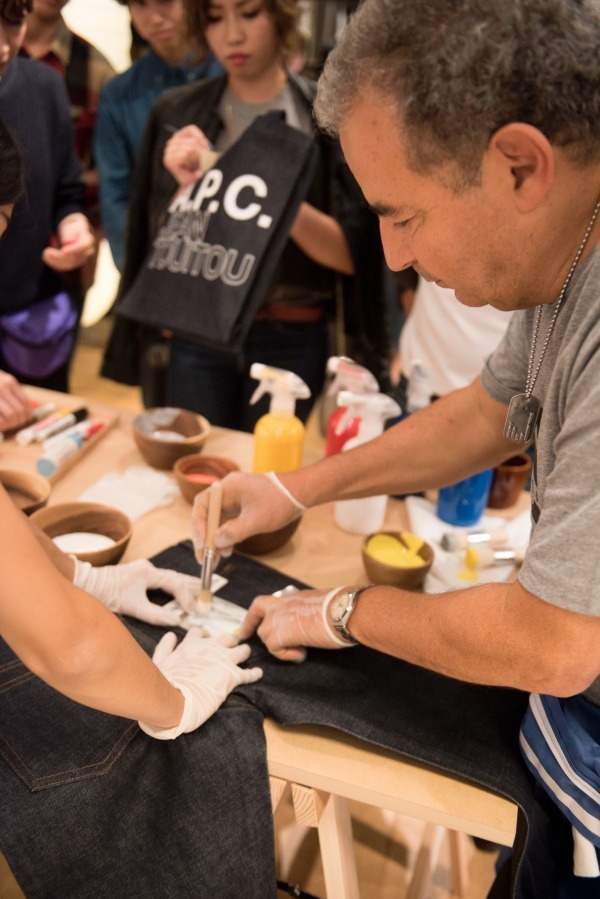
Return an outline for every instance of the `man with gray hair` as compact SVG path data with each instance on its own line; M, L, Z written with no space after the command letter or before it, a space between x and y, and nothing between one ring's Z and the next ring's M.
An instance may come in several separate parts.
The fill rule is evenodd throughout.
M223 519L214 541L224 554L249 534L279 528L308 506L340 499L439 488L495 465L535 441L536 463L532 486L532 538L517 581L486 584L437 596L417 595L391 587L343 585L332 591L304 591L285 599L257 596L241 629L245 638L256 630L271 652L283 659L302 662L308 646L338 649L358 642L426 668L473 683L513 687L532 694L519 737L524 760L537 781L538 803L518 887L519 899L598 896L600 829L600 560L600 220L600 3L596 0L365 0L330 56L319 85L317 116L322 127L340 137L346 159L372 208L378 213L387 262L395 270L412 266L425 279L453 289L460 303L515 311L504 340L473 384L450 394L361 447L281 477L235 474L224 480ZM206 502L199 498L193 515L195 543L204 541Z

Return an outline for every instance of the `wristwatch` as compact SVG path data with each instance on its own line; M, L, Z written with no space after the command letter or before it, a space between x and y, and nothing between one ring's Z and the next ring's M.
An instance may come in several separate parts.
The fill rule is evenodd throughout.
M371 585L366 585L361 587L344 589L333 598L329 606L332 627L340 638L351 645L357 645L358 642L347 629L348 622L356 606L360 594Z

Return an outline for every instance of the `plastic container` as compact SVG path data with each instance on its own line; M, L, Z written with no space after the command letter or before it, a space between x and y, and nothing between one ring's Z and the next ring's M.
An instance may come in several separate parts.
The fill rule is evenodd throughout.
M337 395L343 390L349 391L355 394L377 393L379 389L377 381L370 371L347 357L339 356L333 356L328 359L327 372L334 375L323 402L325 406L333 405L333 410L327 415L326 438L326 455L332 455L341 452L346 441L357 436L360 424L360 416L355 416L346 417L344 428L337 427L345 415L346 407L337 407Z
M296 400L308 398L311 392L305 382L294 373L281 369L267 366L261 363L253 363L250 370L250 375L260 381L249 403L254 404L266 393L271 393L270 411L257 421L254 431L254 449L253 470L256 474L271 471L283 473L295 470L301 466L305 432L304 424L294 414Z
M437 514L439 518L451 525L461 527L467 527L477 524L481 518L486 507L492 479L493 469L488 469L448 487L441 488L438 493Z
M338 395L338 405L347 408L337 427L342 431L348 418L360 417L359 434L345 443L343 451L347 451L376 437L382 433L386 419L399 413L399 406L392 398L384 394L355 394L342 390ZM337 501L334 508L334 519L341 529L355 533L366 534L380 530L384 521L388 497L385 495L357 499Z

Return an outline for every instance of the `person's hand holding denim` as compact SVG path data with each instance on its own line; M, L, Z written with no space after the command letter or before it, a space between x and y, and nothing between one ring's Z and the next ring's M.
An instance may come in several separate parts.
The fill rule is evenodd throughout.
M184 710L181 720L177 726L170 728L158 728L139 721L139 726L146 734L157 739L174 739L183 733L188 733L196 729L214 714L229 694L236 686L257 681L264 674L260 668L243 669L238 666L249 658L251 650L247 644L238 644L237 638L231 635L225 635L215 638L204 638L200 629L192 628L178 645L175 633L166 633L155 649L153 660L162 673L173 686L180 690L184 697Z
M128 615L154 625L176 626L181 622L182 612L193 612L200 587L200 579L171 570L156 567L145 559L114 566L94 567L73 557L75 566L73 580L74 584L99 599L107 608L116 613ZM168 608L153 602L147 596L147 589L161 589L173 595L180 609L174 608L170 603Z
M240 628L240 635L244 640L256 633L274 656L286 661L301 662L306 658L306 647L333 649L350 648L352 644L343 642L334 632L328 618L329 603L342 588L338 588L328 591L307 590L281 597L270 595L260 595L254 599Z

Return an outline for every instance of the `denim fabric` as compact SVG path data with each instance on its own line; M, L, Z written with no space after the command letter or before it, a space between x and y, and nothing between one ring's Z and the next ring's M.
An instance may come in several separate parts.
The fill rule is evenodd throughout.
M527 706L528 695L514 690L473 685L454 680L363 647L341 652L311 650L305 663L298 665L283 664L268 654L260 641L252 640L253 653L249 664L259 664L265 673L261 681L237 689L237 694L244 696L269 717L282 724L328 726L472 782L515 802L519 808L516 837L511 861L489 895L495 899L514 896L516 877L527 838L529 810L533 801L532 781L521 758L518 741L520 724ZM219 594L247 608L255 594L272 592L289 583L301 584L248 557L236 554L221 563L217 571L230 580ZM156 556L155 563L192 573L197 569L190 543L182 543Z
M328 352L327 326L324 321L313 323L288 323L260 319L252 324L240 354L227 353L176 337L172 340L169 366L167 376L167 405L174 405L193 410L205 416L214 425L252 432L258 419L269 410L270 396L265 396L256 405L250 406L250 398L259 383L249 375L250 364L255 361L293 371L305 381L311 390L311 399L296 402L296 415L305 422L323 386Z
M200 729L173 742L156 741L143 734L134 722L87 709L61 696L30 673L0 640L0 846L28 899L130 899L139 896L161 899L227 899L276 897L271 808L261 714L242 700L233 698ZM146 650L151 651L161 631L148 627L144 630L129 628Z

